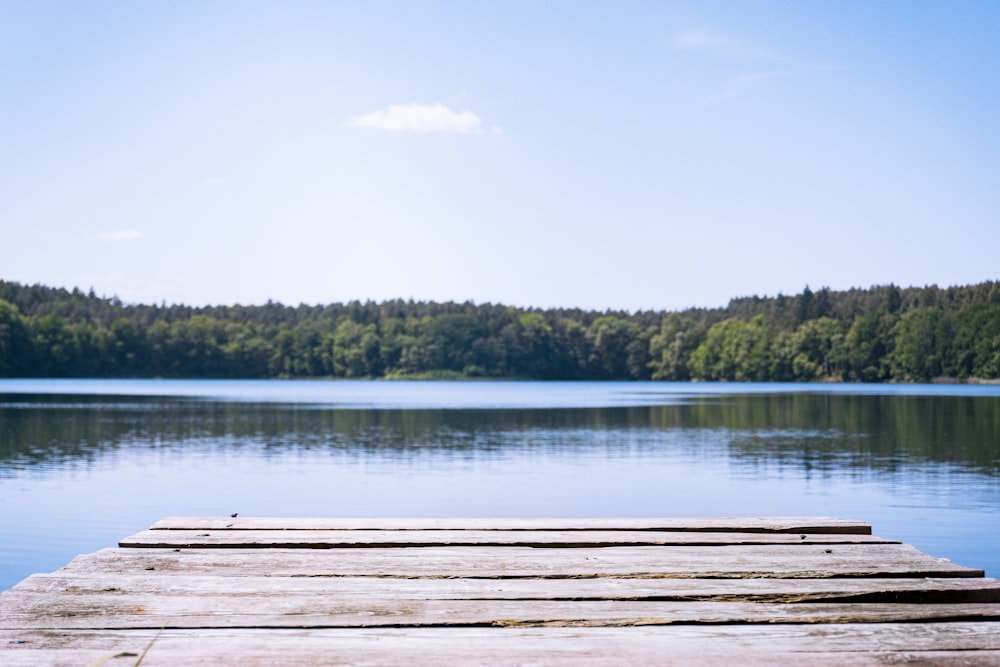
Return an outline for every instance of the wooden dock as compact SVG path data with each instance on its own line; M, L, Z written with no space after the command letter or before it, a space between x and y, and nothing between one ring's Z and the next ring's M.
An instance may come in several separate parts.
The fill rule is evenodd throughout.
M873 536L866 523L828 518L638 519L280 519L274 518L168 518L112 548L80 556L56 573L33 575L0 596L0 665L383 665L549 664L584 665L1000 665L1000 584L980 571L921 553L911 546Z

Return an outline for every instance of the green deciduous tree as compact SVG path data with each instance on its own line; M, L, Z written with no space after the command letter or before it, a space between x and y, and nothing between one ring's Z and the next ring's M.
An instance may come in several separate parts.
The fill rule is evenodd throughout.
M347 318L341 318L337 323L331 340L332 346L333 374L338 377L377 377L382 375L381 342L374 324L363 325Z
M841 358L844 338L844 334L840 322L828 317L821 317L802 323L792 335L792 345L795 352L791 365L793 379L800 381L808 381L836 376L836 361Z
M959 377L1000 378L1000 303L991 302L971 305L956 316L954 341L955 355L955 367Z
M644 340L639 326L632 321L624 320L612 315L607 315L594 320L587 330L587 337L590 342L590 355L588 366L599 379L643 379L649 376L649 355L648 340Z
M705 338L705 328L694 320L682 316L677 313L669 313L664 319L658 332L650 339L650 353L651 359L649 363L652 380L685 381L692 377L689 361L692 353Z
M690 364L693 375L696 379L738 381L768 381L773 363L771 345L772 334L764 323L763 316L758 315L748 321L736 319L727 319L713 325L708 331L705 339L692 354Z
M887 358L891 376L899 380L925 382L942 374L947 345L943 339L946 330L941 328L943 313L938 307L918 307L905 312L899 318L892 330L893 348Z
M0 299L0 377L15 377L34 374L35 368L34 350L24 321L16 307L4 300Z
M149 353L149 345L146 339L146 330L131 320L124 318L118 318L111 325L107 338L107 361L110 373L117 376L140 376L147 372L151 361Z
M34 321L30 331L31 340L38 366L38 375L45 377L70 377L74 375L80 354L72 329L62 317L54 314L48 314Z
M888 379L891 374L889 360L894 344L893 330L897 318L891 313L885 310L878 310L867 315L856 317L845 337L845 351L843 355L843 377L848 380L864 382L879 382Z

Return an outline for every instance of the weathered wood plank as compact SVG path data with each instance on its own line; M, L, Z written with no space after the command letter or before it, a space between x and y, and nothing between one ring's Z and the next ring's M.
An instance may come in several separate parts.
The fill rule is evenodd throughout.
M871 534L871 525L865 522L827 517L741 517L719 518L430 518L326 518L216 517L169 517L156 521L151 530L395 530L513 530L612 530L696 532L772 532L817 534L825 533Z
M909 545L885 544L880 545L669 547L609 547L597 549L575 548L476 547L473 559L469 548L455 547L385 548L328 550L290 549L107 549L78 557L60 571L65 574L82 571L127 572L153 571L184 576L192 574L298 576L478 577L483 578L532 577L677 577L681 578L748 577L806 578L849 577L983 577L983 570L964 567L942 558L930 557Z
M627 600L668 601L826 602L971 603L1000 602L1000 581L982 578L948 578L714 579L624 578L558 579L481 579L467 578L410 579L363 577L303 577L190 575L183 577L163 577L156 571L138 574L78 573L69 577L58 573L33 575L0 596L0 616L7 597L64 595L80 597L108 593L123 597L146 596L194 596L230 594L244 599L251 594L259 605L273 596L294 596L413 600Z
M456 519L173 519L121 542L128 547L81 556L55 574L33 576L0 596L0 664L83 664L107 658L106 664L181 664L381 664L436 665L449 660L460 663L773 665L996 664L1000 661L1000 582L982 578L982 571L923 554L911 546L872 537L869 525L826 518L686 519Z
M895 540L888 540L865 534L749 533L739 532L603 531L578 530L566 531L402 530L228 530L173 530L147 530L120 540L119 546L129 548L174 548L178 547L255 548L273 547L288 548L405 547L438 546L496 546L597 548L612 546L678 546L832 544L901 544Z
M446 664L490 664L661 665L759 666L781 664L864 667L889 664L954 665L982 666L1000 664L1000 634L995 623L957 623L941 624L877 624L745 626L656 626L625 628L515 628L270 630L0 631L0 661L11 667L46 664L79 666L108 657L107 665L132 665L145 650L142 666L173 665L316 665L412 665L418 667ZM131 653L116 660L111 657L123 653Z
M813 653L782 657L768 651L716 654L688 650L674 651L669 645L646 651L627 650L623 653L598 649L578 654L566 649L551 649L529 652L522 647L494 649L487 653L469 651L462 653L455 649L434 650L432 655L408 656L382 646L370 650L346 653L337 646L323 649L337 654L311 655L294 646L281 653L274 649L251 652L237 649L238 640L232 640L223 650L216 647L158 647L151 656L133 651L111 654L106 651L58 650L39 650L30 655L24 652L14 655L5 667L79 667L83 665L132 666L141 658L143 667L177 666L236 667L268 666L313 667L319 664L337 667L371 667L375 665L397 665L409 667L439 667L443 662L467 665L614 665L622 667L647 667L651 664L667 667L687 667L694 664L704 667L730 667L737 663L742 667L773 667L786 664L798 667L884 667L888 664L927 667L996 667L1000 662L1000 651L971 654L965 651L888 654L880 652L864 653Z
M256 595L235 596L229 593L186 596L119 595L111 592L86 595L16 596L5 603L0 628L77 629L134 628L238 628L281 627L302 628L490 626L509 627L555 626L594 627L679 624L872 623L930 621L942 622L1000 620L1000 605L992 603L950 604L846 603L782 603L621 601L443 600L385 599L327 596L271 596L259 601Z

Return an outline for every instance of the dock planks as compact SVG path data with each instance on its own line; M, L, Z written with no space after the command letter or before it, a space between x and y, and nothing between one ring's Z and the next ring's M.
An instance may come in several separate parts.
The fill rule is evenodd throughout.
M1000 582L984 578L983 571L924 554L911 546L873 536L869 524L817 517L718 519L312 519L170 517L120 542L119 547L82 555L55 573L33 575L0 596L0 663L7 665L262 664L486 664L739 664L750 665L1000 664Z

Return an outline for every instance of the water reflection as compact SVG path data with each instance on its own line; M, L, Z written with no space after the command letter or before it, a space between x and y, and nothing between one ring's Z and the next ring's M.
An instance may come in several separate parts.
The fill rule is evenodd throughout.
M121 450L204 451L253 449L269 457L308 452L338 451L367 456L391 457L512 455L525 450L555 454L570 452L583 457L652 455L678 449L726 455L745 465L797 466L809 471L858 467L889 472L934 463L991 476L1000 476L1000 400L989 397L952 396L850 395L791 393L696 396L678 404L628 407L509 409L331 409L320 406L124 396L5 395L0 403L0 475L9 476L19 470L92 464Z
M273 383L32 381L36 386L6 381L0 389L0 591L33 572L55 570L79 553L100 549L166 515L374 516L703 516L818 514L871 521L876 531L939 555L1000 574L1000 537L982 530L1000 521L1000 399L997 389L868 387L676 386L653 384L429 383Z

